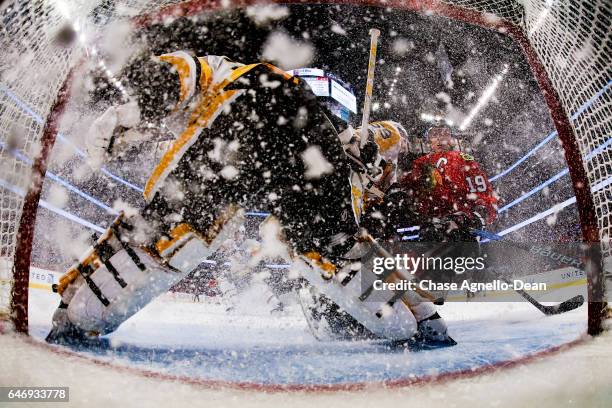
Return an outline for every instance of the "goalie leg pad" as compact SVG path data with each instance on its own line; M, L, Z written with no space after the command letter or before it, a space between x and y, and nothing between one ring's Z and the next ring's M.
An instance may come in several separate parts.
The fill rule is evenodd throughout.
M227 211L206 235L199 234L188 225L182 224L178 226L156 244L157 253L141 248L126 241L123 233L132 227L124 221L122 214L103 235L62 278L54 290L62 296L62 301L54 316L52 333L61 334L63 328L72 332L76 329L89 334L106 334L116 330L118 326L184 277L205 259L215 252L224 240L231 236L244 220L241 211L235 208Z
M404 293L402 300L408 305L417 321L420 322L430 317L436 313L436 308L434 304L430 301L424 298L417 293L413 291L408 291Z
M72 324L84 331L105 334L112 332L122 323L149 303L156 297L165 292L174 284L185 276L165 266L142 249L130 247L131 251L122 248L109 259L108 264L120 273L124 286L119 283L106 264L102 264L87 277L80 280L81 283L68 304L67 313L68 318ZM133 260L134 255L139 259L138 264Z
M341 268L334 266L333 270L312 253L307 253L300 257L302 264L301 273L309 283L339 306L361 324L378 336L393 340L403 341L411 338L418 332L419 326L416 322L422 322L436 315L436 307L432 302L414 291L408 291L397 294L389 292L380 293L376 296L363 297L363 291L362 282L372 282L381 278L369 268L364 268L360 262L348 264ZM363 242L354 246L344 257L348 259L361 260L364 254L368 254L372 249L371 244ZM387 279L397 279L391 276Z
M362 301L358 298L362 294L361 274L365 272L361 268L348 283L342 284L347 273L344 269L351 268L351 264L337 271L332 277L328 278L329 274L322 270L318 262L313 261L312 256L301 256L295 263L303 277L320 292L329 298L361 324L373 333L378 336L392 340L405 340L414 336L417 332L417 320L406 302L395 302L391 305L387 304L390 299L385 299L374 301ZM364 273L374 273L369 270Z
M74 338L79 333L89 335L105 334L113 331L123 322L149 303L152 299L165 291L185 275L166 266L162 259L129 242L134 229L122 213L97 241L93 246L89 248L76 264L72 266L53 289L62 296L62 300L53 317L53 328L47 340L53 341L59 338Z

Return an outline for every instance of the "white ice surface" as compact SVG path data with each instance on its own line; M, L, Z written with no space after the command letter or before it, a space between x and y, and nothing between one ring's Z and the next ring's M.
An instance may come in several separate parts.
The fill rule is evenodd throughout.
M505 357L520 357L527 350L537 350L577 338L585 329L585 307L562 316L543 317L529 305L521 303L449 304L440 308L460 345L447 349L416 353L404 352L391 353L373 342L341 342L321 343L314 340L295 305L282 315L270 315L269 306L260 298L258 288L254 288L228 313L226 304L213 299L194 304L188 296L164 295L128 321L110 337L112 348L86 354L116 366L137 367L159 372L203 379L248 380L265 383L302 381L306 383L360 381L367 377L374 381L418 374L433 374L453 369L454 365L485 356L485 363L497 353ZM474 377L415 387L387 389L374 385L366 391L326 393L266 393L229 389L213 390L206 387L166 381L98 365L76 357L60 355L10 334L0 336L0 385L70 385L72 406L190 406L194 405L211 406L311 406L318 403L333 406L391 406L435 403L441 406L609 406L612 401L611 371L612 351L610 334L531 363ZM44 336L56 299L53 294L39 290L31 290L31 328L33 336ZM428 366L430 371L418 371Z

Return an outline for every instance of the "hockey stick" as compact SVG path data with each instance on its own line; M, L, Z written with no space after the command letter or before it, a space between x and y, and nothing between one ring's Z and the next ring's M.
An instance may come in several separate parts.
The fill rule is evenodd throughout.
M349 152L345 150L345 155L363 169L363 173L359 173L359 175L364 177L368 180L368 184L364 185L364 188L368 190L379 198L381 199L384 198L385 193L378 188L376 179L368 173L369 170L361 160L353 155Z
M584 302L584 298L582 295L578 295L560 303L555 305L549 306L543 305L523 290L519 289L514 289L515 291L530 303L547 316L559 314L573 310L581 306ZM510 284L506 279L500 277L500 279Z
M584 298L582 295L578 295L555 305L547 306L540 303L525 291L520 289L514 289L515 291L535 307L547 316L564 313L579 308L584 302ZM498 241L502 239L502 237L496 234L480 230L474 229L470 231L474 235L483 237L492 240ZM509 284L511 283L504 278L498 275L498 278ZM522 249L526 249L516 245L514 245Z
M364 148L368 135L368 128L371 105L371 102L373 90L373 83L376 59L378 37L380 36L380 30L374 28L369 31L370 37L370 51L367 77L366 90L363 109L362 123L360 144L360 148Z

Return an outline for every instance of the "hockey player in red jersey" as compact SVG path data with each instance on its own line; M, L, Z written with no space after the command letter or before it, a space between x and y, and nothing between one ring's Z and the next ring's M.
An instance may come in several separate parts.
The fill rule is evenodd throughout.
M451 129L445 126L436 126L427 130L425 144L429 145L431 151L413 162L411 171L402 179L402 184L412 192L414 210L428 221L421 226L421 239L435 241L442 239L465 241L472 240L469 229L481 229L495 220L497 212L497 199L486 175L472 156L460 150L458 141L453 135Z

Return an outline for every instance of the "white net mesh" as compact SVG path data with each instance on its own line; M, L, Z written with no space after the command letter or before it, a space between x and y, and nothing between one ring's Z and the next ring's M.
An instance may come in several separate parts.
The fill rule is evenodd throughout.
M45 120L61 87L71 68L85 51L80 42L74 41L67 47L58 42L58 33L69 24L98 24L101 16L108 21L132 18L137 15L157 10L176 1L102 0L71 0L37 1L15 0L3 5L0 14L0 274L0 314L8 311L12 261L15 255L16 235L23 204L23 194L29 185L31 161L37 154ZM570 117L593 191L592 196L596 207L601 238L607 243L611 232L609 203L612 190L607 183L612 175L612 158L606 144L612 136L612 109L610 84L612 79L610 34L612 5L608 0L587 1L531 0L458 0L445 2L489 14L519 26L527 36L558 94L565 113Z
M610 222L609 200L611 190L609 185L605 185L612 174L610 164L610 148L600 149L612 136L612 93L610 89L612 78L610 32L612 8L612 3L606 0L593 2L554 2L551 8L541 2L527 2L526 7L525 29L559 96L563 107L568 117L572 118L572 125L582 157L590 157L584 162L591 186L595 190L592 194L597 212L601 238L605 244L604 248L609 252Z
M523 1L511 0L454 0L452 1L444 1L444 3L457 5L463 8L475 10L485 13L488 13L512 23L520 25L523 19L523 7L522 5Z
M6 316L10 311L10 293L13 282L12 268L17 240L17 232L21 218L25 194L31 181L30 174L31 164L39 152L44 123L70 70L87 51L79 41L73 41L68 37L80 34L71 30L93 24L94 16L103 15L110 21L114 19L127 19L138 14L152 11L174 2L168 1L125 1L113 6L113 1L101 0L62 0L42 1L16 0L6 2L0 11L0 316ZM30 221L32 229L35 222Z
M2 57L0 61L0 247L0 314L7 313L10 302L9 295L12 282L12 266L17 237L17 232L23 205L23 196L30 183L31 161L38 152L44 122L73 61L74 49L53 46L54 33L65 23L61 14L52 3L39 1L35 2L18 1L5 7L0 16L1 22L0 45Z
M605 257L610 255L609 241L611 233L609 199L611 195L609 180L612 175L610 151L606 144L612 136L612 101L611 28L612 3L606 0L590 1L568 1L546 0L503 1L457 0L449 3L490 13L515 23L523 30L558 94L562 106L571 123L589 179L599 224L600 237L604 243Z

